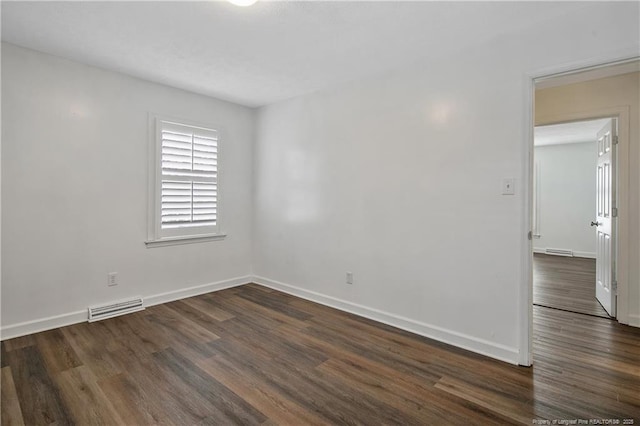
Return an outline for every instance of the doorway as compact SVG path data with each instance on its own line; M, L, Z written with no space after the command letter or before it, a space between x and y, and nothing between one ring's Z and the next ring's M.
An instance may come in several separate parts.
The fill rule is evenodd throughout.
M639 167L637 156L640 130L640 61L638 57L594 66L576 67L572 72L569 67L552 73L531 75L530 118L527 156L525 158L525 232L529 232L529 240L523 247L525 280L521 300L521 348L520 365L532 365L534 308L533 301L533 184L534 163L533 130L535 126L550 125L615 117L618 123L617 170L615 175L618 186L616 193L617 199L611 207L616 207L617 241L612 248L615 259L611 269L615 275L612 282L612 287L617 281L616 308L615 319L620 323L640 327L640 298L636 297L640 289L636 259L640 257L640 251L634 241L639 240L638 231L633 224L637 223L640 213L637 208L634 194L640 189L634 171ZM577 316L581 314L566 313Z
M581 314L609 318L615 315L615 300L610 296L611 278L606 263L614 263L613 253L604 246L604 237L597 238L603 233L597 228L604 229L605 219L596 220L598 207L611 192L602 191L604 185L614 186L612 179L598 180L598 174L604 174L604 168L598 166L598 159L605 150L599 150L598 136L608 126L615 125L615 118L600 119L536 126L534 131L533 191L532 195L533 213L532 221L533 267L533 305ZM609 231L606 235L610 246L615 247L616 235ZM615 157L613 167L606 172L615 171Z

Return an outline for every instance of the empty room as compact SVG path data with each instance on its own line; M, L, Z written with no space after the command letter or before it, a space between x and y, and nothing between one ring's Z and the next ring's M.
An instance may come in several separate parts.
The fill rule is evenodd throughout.
M79 424L132 425L537 424L640 424L640 2L221 1L86 1L1 1L0 284L1 389L0 425Z

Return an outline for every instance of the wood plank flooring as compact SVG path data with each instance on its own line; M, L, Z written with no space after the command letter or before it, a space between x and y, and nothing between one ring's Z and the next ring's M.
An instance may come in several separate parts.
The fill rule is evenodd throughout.
M534 304L568 311L609 318L607 313L597 300L595 296L595 282L596 278L595 259L572 257L557 256L535 253L533 265L533 298Z
M441 425L532 424L532 420L617 419L640 421L640 330L608 320L534 306L535 362L532 368L516 367L256 285L248 285L153 307L140 312L95 323L83 323L2 342L1 425L79 424L168 425L280 424L285 425L362 424Z

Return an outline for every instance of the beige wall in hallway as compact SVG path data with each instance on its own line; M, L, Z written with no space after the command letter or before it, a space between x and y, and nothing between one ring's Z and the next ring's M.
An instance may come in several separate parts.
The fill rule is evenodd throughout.
M535 125L542 125L562 121L566 121L568 117L586 115L593 111L601 111L627 107L629 116L627 132L629 136L628 166L628 248L628 267L626 273L628 285L628 294L626 306L627 318L620 317L621 321L640 327L640 129L640 72L626 74L556 87L536 90L535 99ZM618 305L620 314L624 313L625 307ZM620 159L621 163L626 161L625 157Z

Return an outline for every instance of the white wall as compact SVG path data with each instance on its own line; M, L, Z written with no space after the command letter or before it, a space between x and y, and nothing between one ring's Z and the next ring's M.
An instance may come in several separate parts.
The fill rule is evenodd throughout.
M2 250L2 243L1 245L2 237L2 173L2 119L1 121L2 113L2 106L0 101L0 320L2 315ZM0 54L0 96L2 92L1 74L2 76L2 59ZM1 16L1 10L0 12L0 18Z
M260 282L361 313L512 362L518 362L521 339L521 292L525 292L525 203L522 190L530 108L524 101L529 89L527 75L552 67L618 57L619 52L638 51L638 3L613 4L591 3L580 12L524 30L518 35L493 40L488 44L400 71L270 106L260 109L257 129L254 270ZM516 196L501 196L501 180L505 177L516 177ZM345 271L354 272L354 285L345 285Z
M262 282L516 363L522 340L520 334L525 252L525 199L522 192L529 112L527 75L547 68L620 57L620 52L638 51L638 3L589 3L578 13L523 30L519 36L496 39L484 45L389 74L263 108L259 114L253 151L253 111L244 108L3 44L2 263L2 326L84 309L87 305L133 294L151 295L249 274L252 228L254 270ZM223 123L228 138L224 195L227 241L146 250L146 114L149 110L199 121ZM501 178L516 177L516 196L501 196ZM106 287L106 273L115 270L120 273L120 287ZM344 284L346 270L354 272L354 285Z
M2 229L2 337L29 329L29 324L12 327L23 322L35 321L34 328L53 322L38 323L39 319L86 310L87 306L135 295L151 296L220 281L248 281L251 269L252 150L255 114L251 109L80 64L3 43L2 48ZM223 229L228 235L227 240L147 249L144 243L147 236L147 184L148 112L219 125L226 138L221 141L222 165ZM107 274L117 270L120 285L107 288ZM62 319L77 320L78 315Z
M539 225L538 232L541 238L533 240L534 250L542 252L547 248L572 250L576 256L595 258L596 243L595 230L589 223L595 219L596 187L595 171L597 160L596 143L595 142L562 144L535 147L534 156L538 169L538 203Z

